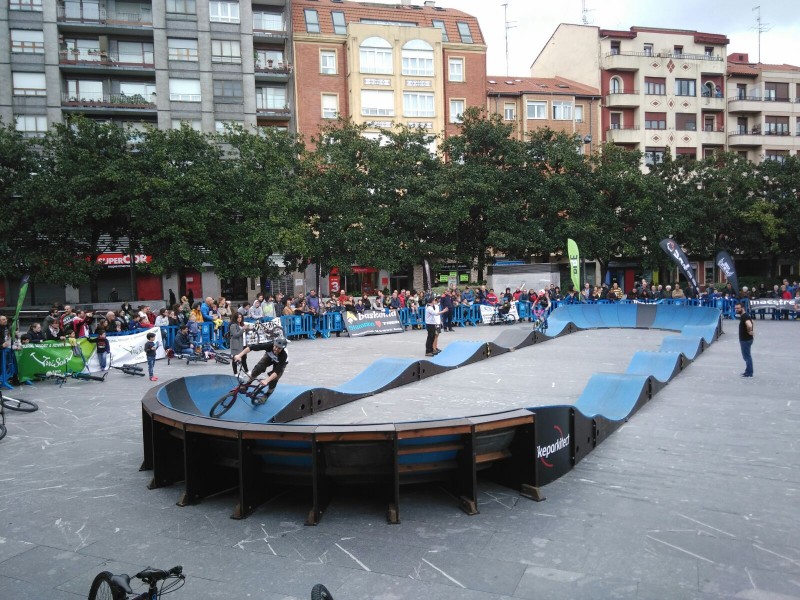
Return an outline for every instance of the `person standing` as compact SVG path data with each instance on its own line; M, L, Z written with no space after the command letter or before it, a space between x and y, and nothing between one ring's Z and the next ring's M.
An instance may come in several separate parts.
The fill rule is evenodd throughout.
M753 377L753 364L751 352L754 336L753 318L745 311L744 306L740 301L735 304L735 311L740 320L739 331L739 338L742 356L745 362L745 370L742 374L741 377Z
M437 339L441 326L442 321L441 316L443 312L439 308L436 302L436 298L432 293L427 300L425 312L425 321L427 333L426 346L426 351L425 356L434 356L440 352L437 347Z
M149 332L146 337L147 341L144 346L147 362L150 381L157 381L158 379L154 374L154 369L156 358L156 351L159 345L155 340L157 335L153 332Z
M230 352L232 356L242 353L245 345L244 340L246 330L248 326L242 314L237 312L233 317L229 326L229 332L230 336L229 340L230 348ZM240 362L235 360L231 361L234 376L238 374L239 366L241 363L241 367L246 373L248 369L246 357L246 353L242 358Z

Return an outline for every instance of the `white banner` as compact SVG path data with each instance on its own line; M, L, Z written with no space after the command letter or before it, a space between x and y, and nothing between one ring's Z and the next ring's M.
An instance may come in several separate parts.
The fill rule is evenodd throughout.
M482 321L485 324L490 324L492 321L492 317L495 313L495 311L499 309L501 305L499 304L495 306L487 305L480 305ZM515 302L510 302L510 309L507 315L515 321L519 321L519 316L517 311ZM498 322L499 319L495 321Z
M106 360L108 365L119 367L125 364L146 363L146 355L144 351L144 346L147 341L147 334L151 332L156 333L155 342L159 343L155 354L157 359L165 358L165 351L160 328L155 327L145 330L143 329L126 335L112 336L107 336L110 352L111 361ZM84 372L96 372L101 370L96 351L87 360L87 368Z

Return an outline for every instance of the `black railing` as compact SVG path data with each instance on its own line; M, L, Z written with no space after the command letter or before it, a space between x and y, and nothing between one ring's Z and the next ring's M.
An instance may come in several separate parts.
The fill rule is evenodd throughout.
M610 51L604 57L619 56L648 57L649 58L669 58L691 60L697 60L717 62L722 62L724 59L720 56L701 54L692 54L668 52L652 52Z

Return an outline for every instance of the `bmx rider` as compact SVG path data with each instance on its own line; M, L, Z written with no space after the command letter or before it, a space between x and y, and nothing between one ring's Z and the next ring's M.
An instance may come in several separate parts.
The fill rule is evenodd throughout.
M268 391L261 402L265 402L273 392L288 363L288 354L286 348L288 342L285 337L277 337L273 341L245 346L242 351L233 357L234 361L239 362L251 351L265 351L265 354L249 374L249 380L245 382L240 379L243 383L249 384L258 378L257 387L268 386ZM258 379L260 375L271 367L271 371L266 378ZM243 369L241 373L245 373Z

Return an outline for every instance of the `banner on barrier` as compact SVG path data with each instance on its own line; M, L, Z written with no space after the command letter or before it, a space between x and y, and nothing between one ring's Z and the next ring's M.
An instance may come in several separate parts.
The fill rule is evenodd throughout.
M146 330L144 329L125 335L107 337L111 354L110 366L121 366L125 364L134 364L147 362L144 350L144 345L147 341L147 334L151 332L156 334L155 341L159 343L156 353L156 359L166 358L162 334L159 327L154 327ZM87 355L88 372L95 372L100 371L99 361L94 350L94 344L89 343L92 347L92 356Z
M349 337L361 337L361 336L404 332L404 328L399 319L398 311L392 310L388 314L378 311L366 311L362 313L347 312L343 321L344 328Z
M71 346L67 342L49 341L38 344L26 344L15 352L17 361L18 377L21 382L25 382L35 380L37 374L76 372L82 372L86 367L85 361L73 353ZM78 340L78 346L86 359L95 351L94 345L84 338Z
M487 305L480 305L482 323L489 324L492 322L492 318L496 310L500 308L500 305L495 306ZM516 306L516 302L511 302L508 314L515 321L519 321L519 315Z
M750 310L761 309L770 309L794 311L800 311L799 301L796 299L787 300L783 299L750 299L749 304Z

